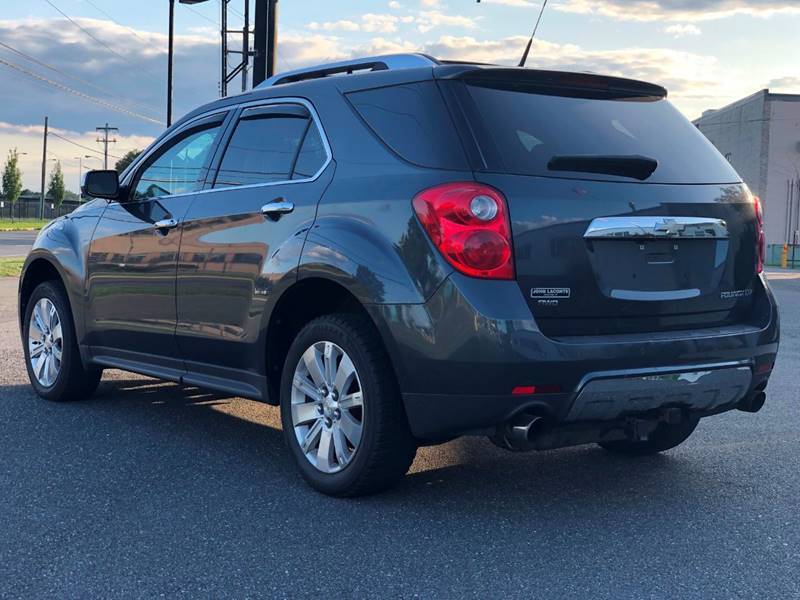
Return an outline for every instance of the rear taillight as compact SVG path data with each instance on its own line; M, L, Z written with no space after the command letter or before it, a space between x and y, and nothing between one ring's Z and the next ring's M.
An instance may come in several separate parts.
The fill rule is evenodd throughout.
M757 196L753 196L754 207L756 219L756 251L757 255L756 266L756 273L762 273L765 257L765 237L763 227L763 212L760 200Z
M420 221L431 240L448 262L461 272L472 277L491 279L513 279L515 275L512 252L511 232L506 201L500 192L489 186L472 182L460 182L440 185L423 191L414 198L413 206Z

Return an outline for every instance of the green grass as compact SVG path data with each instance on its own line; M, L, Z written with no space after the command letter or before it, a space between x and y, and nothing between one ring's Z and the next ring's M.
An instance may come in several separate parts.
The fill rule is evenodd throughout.
M0 258L0 277L19 277L25 258Z
M4 219L0 221L0 232L7 231L35 231L40 229L50 221L38 220L17 220L13 222L10 220Z

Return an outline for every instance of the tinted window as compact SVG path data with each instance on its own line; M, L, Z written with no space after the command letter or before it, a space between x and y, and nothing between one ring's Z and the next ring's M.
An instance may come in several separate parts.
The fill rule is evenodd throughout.
M437 168L466 169L466 164L461 145L446 107L435 82L423 82L349 93L348 98L361 116L383 142L404 159L418 165Z
M316 174L326 161L327 157L326 151L318 128L312 123L309 128L298 155L294 170L292 175L292 179L303 179L312 177Z
M471 84L465 86L476 114L470 117L482 122L479 136L484 155L497 158L489 169L521 174L576 178L621 179L612 175L551 170L547 167L552 158L588 155L613 156L642 156L658 160L658 167L645 181L656 183L725 183L739 181L739 177L705 137L666 99L644 98L602 99L543 95L517 89L500 89L496 87Z
M293 163L309 122L307 117L262 114L240 120L226 149L214 187L223 187L263 183L288 180L291 172Z
M179 138L158 156L142 173L136 185L133 195L133 199L153 198L199 190L205 179L205 167L220 128L219 124L195 131Z

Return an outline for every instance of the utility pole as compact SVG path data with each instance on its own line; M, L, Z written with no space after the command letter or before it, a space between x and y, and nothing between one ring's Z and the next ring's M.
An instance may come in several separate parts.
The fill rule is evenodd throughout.
M108 170L108 143L115 143L118 141L115 139L109 139L109 133L113 131L118 133L119 129L115 127L110 127L107 122L104 127L96 127L96 130L103 132L103 137L95 140L100 143L103 143L104 147L104 170Z
M253 87L255 87L266 79L274 75L276 70L277 44L278 37L277 27L278 21L277 16L278 10L277 6L278 0L256 0L254 49L253 76Z
M171 127L172 121L173 91L173 60L174 38L174 0L169 0L168 58L167 91L167 127Z
M249 46L250 32L250 10L250 0L245 0L244 7L244 22L242 34L242 72L241 91L246 93L247 89L250 52Z
M45 189L46 181L47 146L48 130L48 117L45 116L44 126L43 147L41 175L41 190L40 205L39 218L42 219L44 214L44 208L46 188Z

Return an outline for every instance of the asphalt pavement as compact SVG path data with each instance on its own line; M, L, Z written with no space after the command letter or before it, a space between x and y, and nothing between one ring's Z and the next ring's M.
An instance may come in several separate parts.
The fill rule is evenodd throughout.
M277 408L110 371L97 395L90 401L61 405L38 400L27 384L15 319L16 281L0 280L0 598L307 597L653 598L800 598L800 427L797 416L800 364L800 275L779 274L772 284L782 308L783 343L763 411L754 415L736 411L705 420L686 444L663 455L632 460L613 456L594 446L527 454L504 453L483 439L468 438L420 451L411 472L397 488L382 495L354 500L329 499L310 490L295 472L283 447Z
M0 258L5 257L19 257L27 255L35 240L38 233L37 231L21 231L19 232L0 232Z

